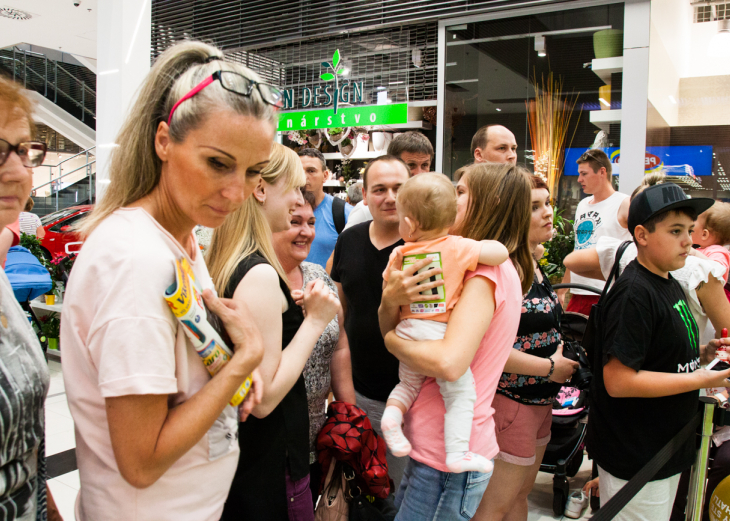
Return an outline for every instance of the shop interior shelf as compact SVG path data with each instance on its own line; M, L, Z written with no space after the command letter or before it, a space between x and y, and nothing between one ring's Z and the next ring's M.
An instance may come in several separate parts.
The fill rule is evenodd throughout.
M615 57L596 59L592 59L592 70L605 84L609 84L611 81L611 75L623 71L623 56Z
M622 113L621 109L615 109L611 110L600 110L590 111L590 122L606 132L609 133L609 125L621 122Z

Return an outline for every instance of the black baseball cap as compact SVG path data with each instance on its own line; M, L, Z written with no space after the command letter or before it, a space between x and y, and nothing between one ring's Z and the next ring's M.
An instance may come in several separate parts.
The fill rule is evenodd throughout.
M630 204L628 220L628 229L633 236L636 226L643 224L656 215L664 212L681 208L693 208L698 215L711 207L715 201L709 198L689 198L679 186L673 183L662 183L647 188L635 196Z

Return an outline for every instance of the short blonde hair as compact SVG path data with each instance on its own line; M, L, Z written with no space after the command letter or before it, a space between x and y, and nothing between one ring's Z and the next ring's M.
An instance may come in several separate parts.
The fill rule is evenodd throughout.
M422 173L409 179L397 192L396 204L409 216L416 220L423 231L427 231L449 227L454 223L457 211L456 207L457 193L452 183L444 174L436 173Z
M717 235L720 245L724 245L730 243L730 203L716 201L710 208L701 214L705 217L705 228Z

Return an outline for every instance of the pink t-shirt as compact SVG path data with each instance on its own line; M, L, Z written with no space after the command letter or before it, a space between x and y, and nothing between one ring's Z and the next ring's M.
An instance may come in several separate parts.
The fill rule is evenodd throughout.
M494 410L491 406L504 366L508 358L516 336L521 314L522 294L520 279L512 263L508 261L498 266L479 265L476 270L467 274L465 282L475 276L485 277L495 285L495 314L470 366L476 382L477 399L474 408L470 446L471 451L491 459L497 455L499 451L494 430ZM413 447L410 457L442 472L448 472L445 462L446 456L444 441L444 402L435 379L428 377L425 381L415 402L407 414L405 419L406 435Z
M728 271L730 268L730 251L722 245L712 245L704 248L698 248L699 253L700 252L708 258L722 265L725 271L723 277L724 280L727 284L728 278Z
M219 520L237 465L239 452L237 440L238 423L235 408L228 406L203 438L167 470L159 480L145 489L134 488L122 478L113 453L105 407L105 398L148 394L167 395L170 407L185 402L210 380L210 376L163 298L166 288L175 281L174 260L187 255L175 239L141 208L119 209L102 222L87 239L76 261L65 296L61 332L64 382L69 406L75 423L76 449L81 485L76 505L76 516L79 521L113 520L190 521ZM202 288L212 288L212 282L196 244L196 259L187 258Z

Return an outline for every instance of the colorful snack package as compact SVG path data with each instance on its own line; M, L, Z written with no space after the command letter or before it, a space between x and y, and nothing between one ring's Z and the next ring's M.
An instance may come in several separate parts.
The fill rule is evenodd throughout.
M164 296L165 300L180 323L202 360L210 375L214 376L231 358L233 354L231 350L222 339L220 335L208 320L208 311L204 304L202 297L202 291L196 284L194 273L186 259L183 257L175 262L176 279L174 283L168 287ZM230 401L230 405L235 407L242 403L251 387L252 381L249 375Z

